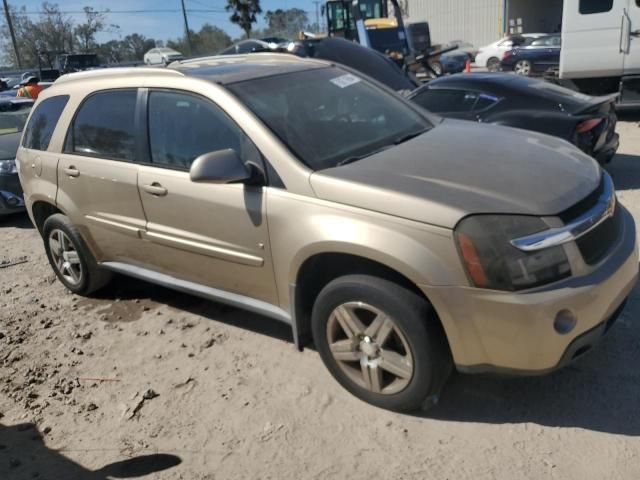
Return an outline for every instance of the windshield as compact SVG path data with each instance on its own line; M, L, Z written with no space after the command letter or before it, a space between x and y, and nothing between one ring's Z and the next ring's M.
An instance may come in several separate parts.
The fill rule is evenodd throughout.
M228 86L290 149L303 162L314 171L329 168L368 156L382 149L404 141L427 130L431 125L427 119L402 100L357 76L335 67L328 67L240 82Z
M14 111L0 111L0 135L12 134L22 132L28 117L31 107L30 106Z

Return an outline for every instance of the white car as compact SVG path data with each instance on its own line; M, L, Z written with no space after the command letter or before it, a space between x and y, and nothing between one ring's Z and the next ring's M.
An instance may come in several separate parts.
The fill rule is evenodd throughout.
M485 67L490 71L500 71L500 63L504 53L514 47L523 43L528 39L533 39L545 36L549 34L537 33L530 33L528 34L521 34L509 36L502 39L487 46L481 48L478 52L475 59L476 66L481 67Z
M174 61L182 60L185 58L183 54L179 52L169 48L155 48L148 51L144 56L144 63L148 65L157 65L161 64L166 65Z

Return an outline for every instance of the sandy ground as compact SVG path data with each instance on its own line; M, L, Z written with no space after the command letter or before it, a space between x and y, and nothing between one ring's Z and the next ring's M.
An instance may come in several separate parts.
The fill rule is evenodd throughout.
M634 290L628 308L604 342L595 351L564 370L543 378L517 379L455 375L436 409L421 415L399 415L372 407L347 394L328 374L314 350L295 351L287 328L274 321L121 277L97 298L85 299L68 294L56 280L47 263L40 238L24 215L0 220L0 261L25 259L24 263L0 269L0 479L12 480L36 478L58 480L124 478L142 475L149 479L475 479L640 479L640 373L639 289ZM619 189L619 196L640 221L640 141L640 130L634 117L620 124L622 148L610 168Z

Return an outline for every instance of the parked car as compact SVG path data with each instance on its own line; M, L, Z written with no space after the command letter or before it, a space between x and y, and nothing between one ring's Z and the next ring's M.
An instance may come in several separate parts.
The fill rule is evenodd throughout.
M16 98L14 99L0 99L0 216L17 212L24 211L24 202L22 189L19 182L18 171L15 159L23 129L33 104L33 100Z
M486 68L490 71L500 71L501 67L501 60L504 54L514 48L541 37L548 36L548 34L538 33L531 33L527 34L523 34L507 36L487 46L480 48L475 57L476 66Z
M501 65L503 71L514 72L519 75L528 76L556 71L559 69L561 45L561 35L549 35L551 36L542 37L508 51L503 54Z
M617 200L611 178L588 156L557 138L532 132L437 117L346 67L284 54L247 54L185 61L168 69L114 69L77 74L62 78L40 97L28 124L17 157L29 215L43 237L46 253L57 278L74 294L88 295L107 283L113 271L258 312L290 324L298 348L312 340L331 374L354 395L376 406L409 411L434 402L453 365L465 372L504 371L523 374L545 373L565 365L593 347L616 320L639 274L634 218Z
M439 64L441 67L439 72L436 67L436 73L442 75L460 73L464 71L467 61L470 61L469 53L456 50L454 51L446 53L440 56L435 64L435 65ZM432 68L434 65L432 62Z
M167 65L174 61L179 61L185 58L183 54L175 50L168 48L155 48L150 50L144 55L143 59L145 64L150 65Z
M475 74L447 76L437 79L412 92L408 98L432 112L443 116L526 129L560 137L576 145L584 152L594 157L601 163L607 163L614 157L619 145L619 136L615 131L617 120L615 109L616 96L592 97L540 80L505 74L473 73Z

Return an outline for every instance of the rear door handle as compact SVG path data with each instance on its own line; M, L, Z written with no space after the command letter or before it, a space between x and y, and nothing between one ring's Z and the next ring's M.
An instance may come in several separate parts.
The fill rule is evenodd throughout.
M151 183L153 184L147 185L143 185L142 188L145 192L155 196L163 196L167 195L168 191L167 189L160 184L156 182Z
M635 37L640 37L640 30L635 30L637 31L632 31L630 32L630 36Z
M68 167L63 169L64 173L69 176L72 177L77 177L80 175L80 171L74 166L70 166Z

